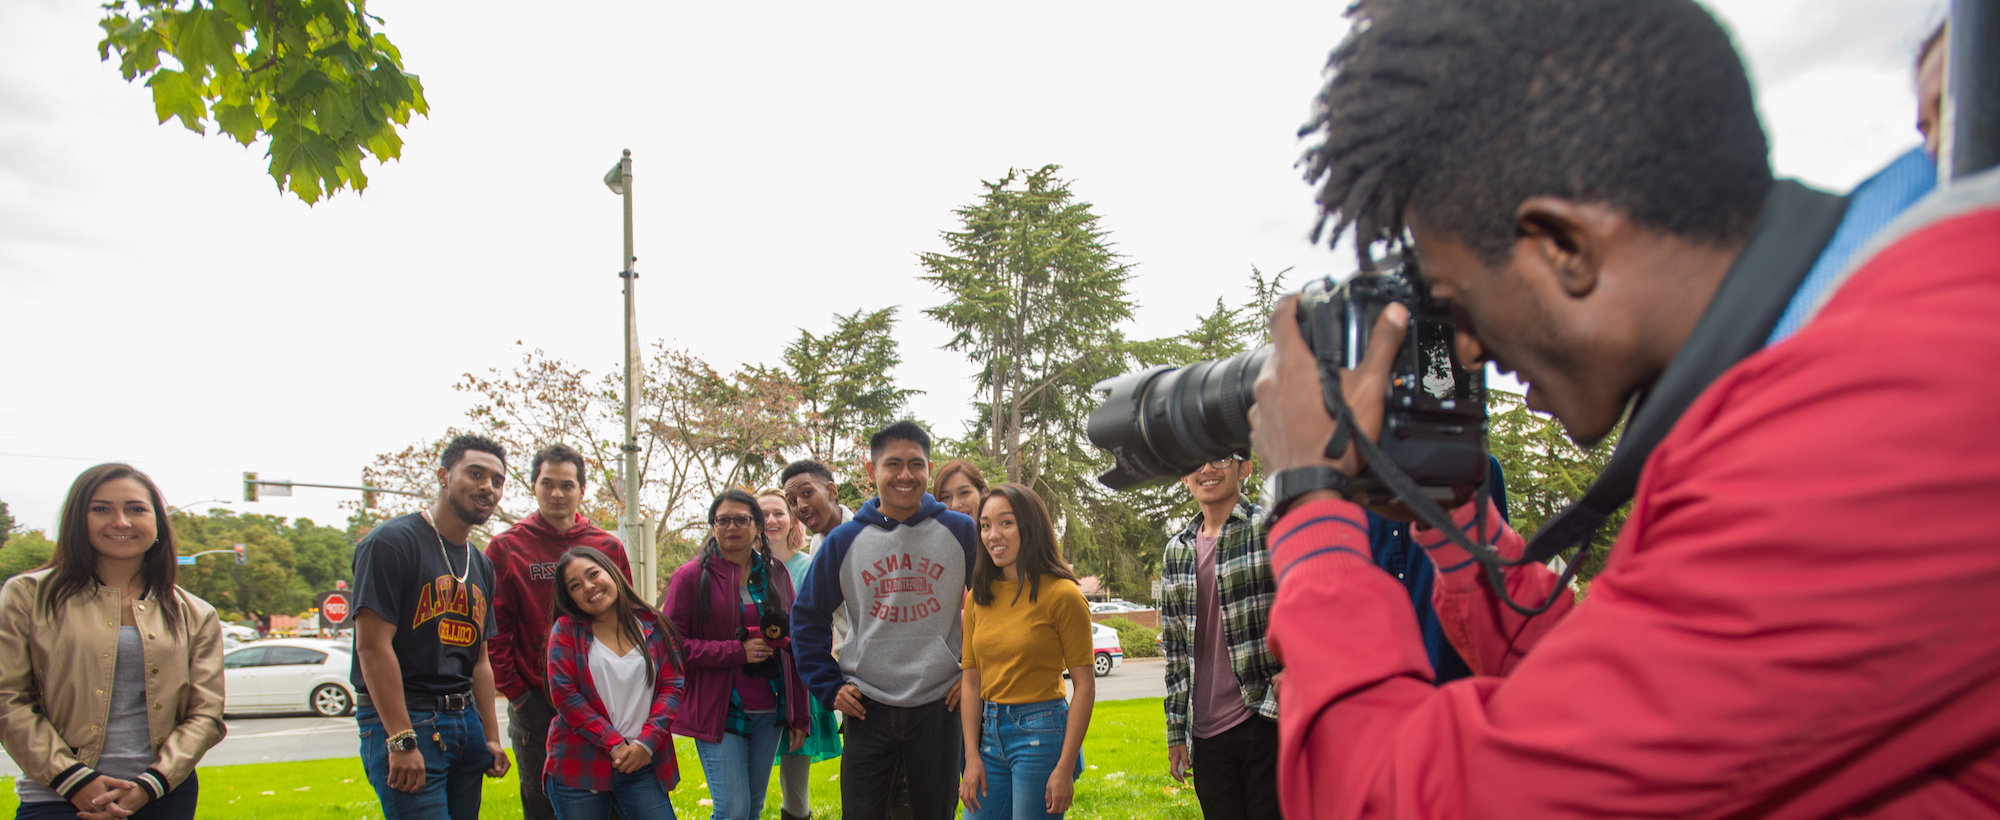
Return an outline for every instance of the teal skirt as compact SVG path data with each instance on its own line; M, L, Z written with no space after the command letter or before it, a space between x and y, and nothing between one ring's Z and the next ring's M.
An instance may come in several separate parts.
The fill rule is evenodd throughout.
M788 751L789 741L781 742L777 756L796 755L809 757L815 763L839 757L842 750L836 712L827 709L815 698L808 698L810 705L810 734L797 752ZM774 765L783 761L774 759Z

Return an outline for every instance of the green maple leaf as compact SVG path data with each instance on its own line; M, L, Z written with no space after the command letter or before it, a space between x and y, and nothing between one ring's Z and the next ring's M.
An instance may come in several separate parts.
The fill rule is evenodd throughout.
M212 111L219 129L245 146L250 145L256 138L262 127L261 119L256 113L254 104L249 103L235 104L217 104Z
M398 157L403 140L397 131L413 114L429 112L418 77L403 70L400 53L384 35L370 31L364 0L199 0L184 8L175 0L109 1L99 25L106 35L98 45L101 60L119 59L121 73L128 81L146 76L160 123L177 116L188 129L202 133L211 114L219 130L245 146L268 134L271 139L268 170L282 192L288 190L310 204L347 186L360 191L368 183L360 161L367 154L379 161ZM179 62L175 69L161 68L162 51Z
M213 70L228 70L236 67L235 51L242 46L242 31L231 23L229 16L197 7L178 17L172 52L191 76L205 77Z
M185 127L197 133L206 133L202 121L206 114L205 105L202 98L188 76L182 72L171 70L159 70L148 81L146 85L152 89L159 122L164 123L171 117L179 117Z

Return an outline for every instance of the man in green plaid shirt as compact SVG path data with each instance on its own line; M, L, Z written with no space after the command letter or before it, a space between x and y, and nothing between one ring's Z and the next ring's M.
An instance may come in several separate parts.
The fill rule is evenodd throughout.
M1260 527L1263 509L1242 499L1242 483L1249 465L1233 456L1207 464L1183 479L1202 511L1166 545L1162 563L1161 633L1167 660L1165 710L1172 777L1184 783L1191 767L1197 796L1206 819L1277 818L1278 697L1271 681L1282 669L1266 642L1267 618L1276 598L1276 586Z

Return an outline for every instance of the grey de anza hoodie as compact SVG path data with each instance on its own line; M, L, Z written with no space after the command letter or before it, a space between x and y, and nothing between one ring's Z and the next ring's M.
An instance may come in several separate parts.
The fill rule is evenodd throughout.
M793 640L798 666L812 695L830 708L841 686L851 683L872 700L898 707L916 706L942 699L959 675L962 603L973 563L977 529L973 521L925 494L918 512L905 521L890 520L879 511L879 498L869 500L848 520L828 534L813 561L793 611ZM832 653L832 620L841 605L848 632L837 662Z

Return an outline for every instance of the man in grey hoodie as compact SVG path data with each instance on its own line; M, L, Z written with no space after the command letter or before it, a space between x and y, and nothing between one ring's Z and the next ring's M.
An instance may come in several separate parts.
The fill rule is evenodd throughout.
M842 816L870 820L887 817L893 777L899 767L907 772L913 820L948 820L956 811L960 730L948 698L956 692L959 675L961 608L973 561L976 527L971 518L948 509L928 494L930 438L918 425L907 421L891 425L872 437L869 471L880 493L827 536L813 562L793 614L793 644L799 668L813 696L846 715L841 766ZM832 654L832 622L841 605L848 634L837 661Z

